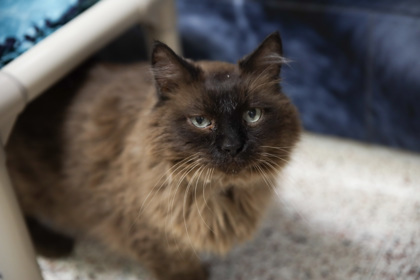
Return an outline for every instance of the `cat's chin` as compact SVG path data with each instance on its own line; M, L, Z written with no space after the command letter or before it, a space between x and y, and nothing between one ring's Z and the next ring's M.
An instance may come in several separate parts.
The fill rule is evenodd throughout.
M227 170L215 169L213 175L214 180L219 182L221 186L226 186L230 185L238 187L247 187L248 185L252 185L255 180L259 180L261 174L252 171L254 170L246 168L235 170Z
M219 172L223 174L228 177L233 177L250 175L249 174L253 172L252 171L248 166L236 166L232 167L232 166L230 167L220 167L218 168Z
M234 176L238 175L242 173L247 169L245 165L235 163L231 163L229 164L217 165L216 168L219 172L228 176Z
M242 170L240 169L229 169L221 171L225 173L225 174L234 176L239 174L239 172L240 174Z

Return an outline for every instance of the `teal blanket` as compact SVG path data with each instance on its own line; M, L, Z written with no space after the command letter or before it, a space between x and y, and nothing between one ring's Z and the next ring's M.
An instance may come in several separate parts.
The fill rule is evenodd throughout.
M97 2L99 0L6 0L0 0L0 68L5 65L66 23Z

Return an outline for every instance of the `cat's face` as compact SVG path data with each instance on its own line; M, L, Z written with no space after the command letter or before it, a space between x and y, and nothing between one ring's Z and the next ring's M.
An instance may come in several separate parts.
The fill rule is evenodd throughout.
M300 127L296 110L287 97L281 92L279 76L282 60L281 53L282 49L279 34L274 32L253 53L243 59L236 65L219 62L190 62L175 55L167 46L160 43L155 45L152 62L159 98L155 111L156 120L154 124L160 132L155 140L166 148L161 147L161 155L175 164L190 159L188 164L196 164L196 168L204 167L213 168L225 174L240 174L244 172L263 170L278 170L288 160L291 149L299 137Z

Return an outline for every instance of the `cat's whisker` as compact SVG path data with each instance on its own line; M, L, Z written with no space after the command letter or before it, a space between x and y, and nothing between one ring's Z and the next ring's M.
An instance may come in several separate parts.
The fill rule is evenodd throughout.
M255 166L256 168L265 182L268 187L273 191L278 198L281 203L286 206L286 204L283 200L280 194L278 193L276 188L274 184L273 186L273 182L269 181L266 177L266 175L265 173L260 166L256 165Z
M264 160L260 160L258 161L268 169L265 173L270 175L274 177L278 176L279 172L278 172L282 167L276 163L268 159ZM275 187L277 186L277 182L276 184L273 184L273 187ZM274 178L273 180L275 180Z
M280 147L268 146L261 146L259 147L266 149L274 151L273 150L284 152L288 154L290 154L295 147L293 146L284 146ZM271 152L269 151L264 151L267 152Z
M205 190L204 183L203 186L203 198L205 206L205 208L209 209L209 212L210 210L213 216L214 214L214 213L212 209L208 204L206 199ZM211 168L210 172L206 174L205 182L210 180L211 182L211 178L214 172L214 168Z
M171 171L168 175L166 179L168 181L169 181L170 188L167 189L168 194L169 198L168 198L170 202L171 200L175 194L174 192L173 194L174 188L176 191L178 186L179 186L183 179L186 174L191 170L192 166L189 161L185 161L187 162L183 162L183 164L179 165L176 169ZM168 203L168 207L167 212L169 213L171 209L170 208L170 203Z
M287 164L291 164L291 161L283 158L280 156L268 153L263 153L264 157L265 155L265 160L276 165L274 166L280 169L282 169L284 168L283 164L277 162L273 159L279 159L281 161L285 162Z
M260 153L261 156L264 156L265 160L268 156L268 158L276 158L284 162L290 166L290 165L294 165L297 167L303 168L304 164L303 159L296 157L292 156L291 158L286 159L281 155L285 153L288 155L291 153L291 150L287 150L276 147L270 147L275 150L268 152L270 151L265 151ZM276 151L280 151L281 152L276 152Z
M157 182L152 188L145 200L145 202L150 195L153 190L159 185L160 187L166 183L166 182L171 180L171 178L179 169L183 167L183 165L188 163L188 162L196 160L197 154L194 154L182 160L171 167L161 176ZM163 183L159 184L164 177L166 177L165 181Z
M268 178L266 173L264 171L259 165L255 165L255 167L258 171L262 177L267 186L272 188L273 186L273 182L268 179L270 178ZM273 189L276 193L277 195L277 192Z
M259 147L264 148L268 148L277 149L284 150L289 152L290 150L288 149L291 149L295 147L296 146L274 146L262 145Z
M172 201L168 205L168 211L165 220L165 228L169 227L169 223L171 218L172 218L173 220L174 216L172 212L177 192L186 176L195 168L201 163L197 162L191 166L187 166L179 173L183 172L183 175L180 176L177 183L175 188L175 192L172 197ZM181 247L177 244L176 246L178 251L180 255L182 255L180 250L179 247ZM165 229L165 237L167 241L169 243L168 239L167 232ZM169 191L171 192L173 191L172 187ZM169 216L171 216L172 213L172 217Z
M310 155L305 151L301 149L300 150L298 146L285 146L281 147L265 146L260 146L261 148L265 148L269 149L276 150L292 154L293 149L299 149L299 153L305 158L309 158ZM296 163L301 164L300 161L303 160L299 158L294 156L290 162L294 161L292 162ZM270 151L265 151L268 152Z
M152 187L145 199L144 199L140 209L139 212L138 216L140 216L144 208L146 201L149 201L149 198L152 193L156 194L156 192L154 192L156 187L159 186L158 191L163 187L178 170L183 167L183 165L189 162L189 161L193 161L197 158L198 154L199 153L197 153L188 157L177 163L166 171L159 179L156 184ZM161 183L160 184L161 180L165 177L166 177L165 181Z
M271 188L274 193L275 193L279 200L283 205L287 207L287 205L284 201L280 194L277 191L276 187L274 186L264 179L266 176L265 172L257 165L255 165L255 166L259 172L269 188Z
M189 190L194 180L193 180L196 175L200 169L200 168L197 170L196 170L190 181L187 186L184 195L183 206L183 210L182 212L184 224L187 236L190 242L191 248L196 256L198 259L199 257L199 256L195 249L192 241L188 230L188 226L186 220L186 202L189 195L190 195Z
M173 209L174 203L176 196L177 192L185 178L189 175L188 174L198 166L200 165L200 163L199 161L193 164L194 165L189 166L183 170L183 175L180 176L176 185L175 186L175 194L174 192L172 196L172 200L168 205L168 215ZM173 188L171 188L171 193L173 190Z
M262 154L262 156L270 158L270 157L279 159L280 160L288 164L290 164L290 161L283 158L279 156L269 153L260 153L261 156ZM279 167L281 166L277 164L278 168Z
M169 200L165 222L165 227L169 226L169 224L173 223L176 216L180 214L181 213L173 213L175 202L179 188L181 187L182 183L188 174L195 168L200 164L196 162L193 165L185 167L182 171L182 175L180 176L179 177L177 182L169 191Z
M196 153L182 160L174 165L170 168L161 176L157 182L151 189L145 199L144 199L140 209L137 215L137 217L133 222L130 228L130 230L131 230L139 219L144 209L149 205L150 201L152 201L154 196L160 191L165 184L171 180L171 178L176 174L177 170L179 173L186 169L189 166L187 165L190 161L194 161L197 157L199 153ZM160 183L165 176L166 178L164 182ZM149 196L152 195L152 197Z
M276 151L277 152L282 152L288 154L290 154L293 148L294 147L277 147L265 146L261 146L261 148L264 148L269 150L267 151L263 151L268 153Z
M284 161L287 160L283 157L281 157L281 155L288 156L291 154L292 150L293 147L288 148L278 147L262 146L270 150L271 148L271 151L265 151L261 152L261 154L265 153L267 155L271 155L275 156ZM288 160L287 163L290 163L290 160Z
M169 191L172 198L173 199L169 198L169 200L166 218L165 227L167 227L173 220L176 216L178 213L174 215L173 211L176 197L179 189L183 182L190 172L200 165L200 161L196 162L191 165L186 166L186 167L178 173L183 175L179 176L178 181Z
M271 159L268 156L264 159L266 163L271 163L269 164L274 165L273 170L273 172L276 172L276 168L280 169L284 168L282 166L273 160ZM282 180L287 179L289 185L290 184L291 186L295 185L298 185L297 181L292 177L290 175L286 177L282 177ZM298 191L294 188L289 189L294 192Z
M201 212L198 206L197 199L197 191L199 179L204 170L204 167L203 170L200 172L199 177L196 182L195 187L195 191L194 189L195 195L195 205L200 217L201 218L203 222L210 231L213 232L213 231L209 225L208 225L203 217ZM204 197L204 190L206 182L205 180L203 183L203 199Z
M297 214L302 221L303 221L307 224L310 224L309 220L300 212L296 206L292 201L288 201L288 203L284 202L283 198L276 192L276 193L282 204L286 206L286 208L289 204ZM281 167L274 162L270 162L269 160L266 161L262 161L262 163L266 165L273 173L276 172L277 174L278 167ZM276 164L277 166L277 167L275 166ZM292 189L293 191L295 190L293 189Z
M169 181L170 181L171 176L178 170L183 167L183 165L189 162L189 161L193 161L197 155L198 154L195 154L190 156L179 162L170 168L161 176L157 182L151 189L145 199L144 199L139 211L138 212L137 216L130 227L130 232L134 226L139 219L146 205L146 202L149 203L160 189ZM165 176L166 178L165 182L160 183ZM156 187L159 186L159 187L155 193L155 191ZM153 197L149 197L151 196L153 192Z

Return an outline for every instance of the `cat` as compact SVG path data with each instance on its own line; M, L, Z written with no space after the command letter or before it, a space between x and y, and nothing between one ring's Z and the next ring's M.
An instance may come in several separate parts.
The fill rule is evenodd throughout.
M200 280L208 277L198 255L203 252L225 255L233 246L251 239L274 194L275 178L288 161L295 145L300 137L301 127L297 110L281 90L280 72L283 62L281 37L277 31L267 37L258 48L235 64L205 61L195 62L178 56L164 43L154 42L151 65L140 63L124 65L99 63L84 67L59 83L28 106L18 120L7 146L8 168L22 208L30 221L66 236L67 249L72 249L70 240L85 237L96 239L117 253L138 260L159 280L189 279Z

